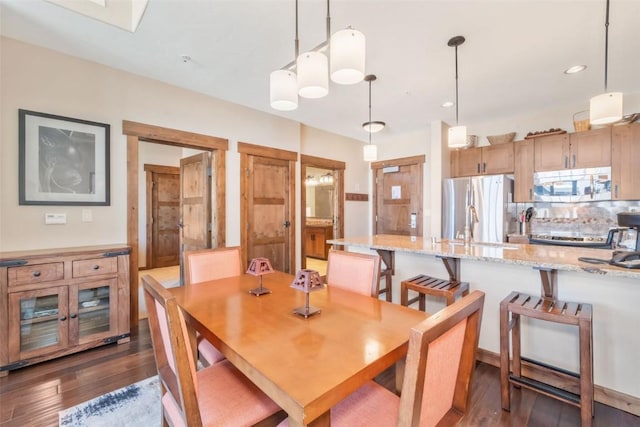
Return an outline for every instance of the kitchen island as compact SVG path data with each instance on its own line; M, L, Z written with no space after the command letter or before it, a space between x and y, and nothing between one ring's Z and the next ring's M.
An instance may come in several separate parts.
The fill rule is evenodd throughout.
M452 274L460 280L469 282L471 290L483 290L486 295L482 324L479 359L498 366L499 362L499 302L513 290L534 294L541 293L555 296L563 300L593 304L594 375L596 400L640 416L640 367L637 362L640 351L640 309L640 269L629 269L606 264L591 264L579 261L579 257L610 259L612 250L576 248L560 246L505 243L473 243L465 245L463 241L451 240L433 241L429 238L388 235L371 236L330 240L333 246L359 252L378 252L394 273L394 290L393 301L400 302L400 281L422 274L442 278ZM523 355L573 371L578 372L578 335L575 327L527 319L523 326L522 345ZM427 311L434 312L443 307L443 301L429 297Z

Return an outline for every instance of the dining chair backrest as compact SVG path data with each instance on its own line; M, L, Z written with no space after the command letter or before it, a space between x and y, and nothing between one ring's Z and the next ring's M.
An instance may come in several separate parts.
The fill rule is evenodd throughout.
M184 316L175 299L168 290L152 277L145 274L142 278L144 293L149 315L148 319L158 374L162 387L162 394L168 392L181 412L182 417L188 426L198 426L202 424L197 395L198 386L194 356L192 352Z
M468 409L472 379L475 366L481 320L485 294L480 291L475 291L426 319L411 330L399 412L399 426L417 426L456 425L462 418Z
M377 298L379 287L380 265L380 257L377 255L364 254L337 250L330 250L328 257L326 277L326 282L329 287L337 287L356 292L365 295L372 296Z
M185 285L241 275L244 272L240 247L236 247L221 247L217 248L188 251L184 251L185 279Z

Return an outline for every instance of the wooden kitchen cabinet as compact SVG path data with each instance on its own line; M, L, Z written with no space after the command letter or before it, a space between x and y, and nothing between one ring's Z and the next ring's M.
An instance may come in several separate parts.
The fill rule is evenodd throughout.
M640 200L640 123L634 123L620 126L613 126L612 131L612 200Z
M568 154L570 149L569 134L563 134L553 135L537 138L533 138L535 151L534 160L534 171L552 171L566 169L568 166Z
M565 169L601 167L611 166L611 128L607 127L581 132L560 134L534 138L535 150L535 171L553 171Z
M128 342L130 333L129 304L129 247L108 245L88 247L0 253L0 291L3 303L0 309L0 376L6 375L10 370L113 342Z
M305 228L305 252L307 257L317 258L327 260L330 246L325 241L333 239L333 225L321 226L311 226L307 225Z
M457 177L496 174L514 173L514 142L509 143L471 148L451 152L451 160L452 176Z
M588 131L572 133L570 136L571 168L585 168L604 167L611 166L611 127L605 127Z
M533 178L534 172L534 139L528 139L530 140L516 141L514 145L515 162L514 169L514 202L533 202L533 190L534 182Z

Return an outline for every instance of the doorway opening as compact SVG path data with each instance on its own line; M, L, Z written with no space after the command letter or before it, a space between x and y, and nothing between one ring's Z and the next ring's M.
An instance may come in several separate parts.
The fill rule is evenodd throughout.
M225 196L225 179L226 175L225 158L228 147L228 140L216 137L188 132L124 120L122 124L123 134L127 136L127 244L131 247L129 283L130 297L130 321L132 329L138 325L139 295L139 285L138 274L140 251L139 225L140 221L139 180L139 148L140 142L148 142L156 144L200 150L211 152L212 178L212 197L216 202L213 207L211 227L212 239L219 246L225 246L225 211L226 207Z
M326 275L326 261L330 245L325 242L329 240L344 237L344 178L345 162L338 161L305 155L301 155L301 181L302 185L301 200L301 213L302 241L301 258L302 268L309 268L319 271L321 275Z

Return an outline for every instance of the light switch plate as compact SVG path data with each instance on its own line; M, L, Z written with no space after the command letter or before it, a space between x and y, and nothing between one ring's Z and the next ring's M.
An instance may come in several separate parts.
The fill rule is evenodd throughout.
M48 225L55 224L66 224L66 214L64 213L45 213L45 224L50 224Z
M82 209L82 222L92 222L93 220L92 214L92 210L90 209Z

